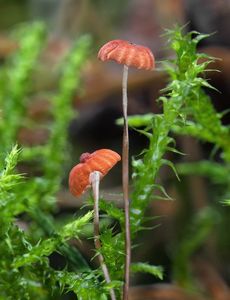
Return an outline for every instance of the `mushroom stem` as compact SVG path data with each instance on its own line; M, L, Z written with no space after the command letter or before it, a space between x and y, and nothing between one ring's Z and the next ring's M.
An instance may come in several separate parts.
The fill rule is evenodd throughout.
M100 238L99 219L99 189L100 177L101 173L99 171L95 171L90 174L89 181L91 182L92 186L93 195L94 201L94 242L96 250L98 250L98 259L104 275L104 277L107 283L110 283L111 281L108 269L105 263L105 261L103 256L100 252L101 246ZM112 300L116 300L116 298L115 293L113 289L110 289L110 295Z
M131 249L130 226L130 218L129 195L129 136L128 132L127 111L128 102L127 91L128 68L125 64L123 70L122 89L122 93L123 115L124 122L123 133L123 138L122 161L122 176L123 194L125 213L125 255L125 272L124 279L123 296L123 300L128 300L129 284L130 263L131 259Z

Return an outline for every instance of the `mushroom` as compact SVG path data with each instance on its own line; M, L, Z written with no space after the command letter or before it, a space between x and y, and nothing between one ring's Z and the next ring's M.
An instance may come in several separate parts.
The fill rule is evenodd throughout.
M99 262L103 272L106 282L109 283L111 282L110 275L103 256L100 252L101 244L100 240L99 217L99 185L100 181L109 171L121 158L119 154L109 149L101 149L91 153L83 153L80 157L80 163L75 166L70 172L69 179L69 184L70 192L75 196L79 196L83 194L91 185L92 187L94 202L94 241L95 247L98 251L98 256ZM116 300L114 289L110 289L110 295L112 300Z
M73 167L70 172L69 179L69 185L70 191L74 196L78 197L82 195L91 185L90 180L90 174L95 171L100 172L100 179L102 179L108 172L121 158L119 154L109 149L101 149L91 153L83 153L80 157L80 163Z
M128 67L134 67L138 69L152 70L155 66L155 62L154 57L150 49L146 47L139 45L134 44L127 41L121 40L112 40L101 47L98 53L98 58L103 61L113 60L120 64L124 65L123 69L122 90L123 117L124 121L123 137L122 164L122 173L123 193L125 212L125 246L126 250L125 267L125 275L124 282L123 299L126 300L128 299L129 282L129 278L131 255L130 221L129 194L129 137L128 133L127 112L127 107L128 103L127 92Z

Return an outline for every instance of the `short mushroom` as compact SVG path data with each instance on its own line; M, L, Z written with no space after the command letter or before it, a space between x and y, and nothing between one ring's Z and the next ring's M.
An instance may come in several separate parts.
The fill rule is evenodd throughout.
M69 179L69 184L70 192L75 196L79 196L83 194L88 187L92 186L94 202L94 241L95 247L98 251L98 257L106 282L109 283L111 282L110 275L103 256L100 252L101 244L100 240L99 217L99 185L101 178L103 178L116 163L122 159L119 154L109 149L101 149L91 153L83 153L80 157L80 163L75 166L70 172ZM116 300L115 291L111 288L110 291L110 295L112 300Z
M101 149L91 153L83 153L80 157L80 163L73 167L70 172L69 179L69 184L70 192L75 196L81 196L91 185L89 178L92 172L96 171L100 172L100 179L104 177L115 164L121 159L120 155L113 151L109 149Z
M155 65L154 57L150 49L146 47L139 45L134 44L124 40L112 40L102 46L98 53L98 58L103 61L107 61L112 60L124 65L123 70L122 89L124 129L123 132L122 169L123 195L124 199L125 213L125 230L126 234L125 239L126 248L125 271L123 299L128 300L129 280L129 273L131 257L131 246L130 229L129 196L129 137L128 133L127 112L128 99L127 96L127 89L128 67L134 67L138 69L150 70L154 69Z

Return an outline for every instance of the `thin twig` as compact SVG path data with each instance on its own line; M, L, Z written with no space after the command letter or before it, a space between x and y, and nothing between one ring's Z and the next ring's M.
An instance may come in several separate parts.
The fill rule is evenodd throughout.
M98 251L98 256L99 262L103 272L105 279L107 283L110 283L111 281L108 269L105 263L103 255L100 253L101 245L100 239L99 218L99 190L100 176L100 172L96 171L95 171L90 174L90 181L92 185L93 194L94 202L94 241L95 247ZM110 289L110 295L112 300L116 300L116 298L115 293L113 289Z
M123 296L123 300L128 300L129 286L130 269L131 253L131 246L130 229L129 194L129 137L128 133L127 112L128 101L127 94L127 88L128 70L128 66L124 65L123 73L122 86L122 93L123 115L124 121L123 138L122 161L122 177L123 193L125 212L125 250L126 254L125 259L125 272L124 281Z

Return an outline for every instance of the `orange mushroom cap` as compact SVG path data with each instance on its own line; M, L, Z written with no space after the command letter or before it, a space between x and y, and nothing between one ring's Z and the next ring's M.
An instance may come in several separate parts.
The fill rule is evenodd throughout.
M109 149L101 149L91 153L83 153L80 158L80 163L73 167L69 175L69 188L71 193L75 196L79 196L85 192L85 190L91 186L89 179L90 173L98 170L101 174L102 179L108 172L117 162L121 160L121 158L119 154Z
M150 70L155 67L155 60L153 54L149 48L144 46L134 44L124 40L112 40L101 47L98 53L98 58L103 61L112 60L116 61L117 63L122 64L140 69Z

